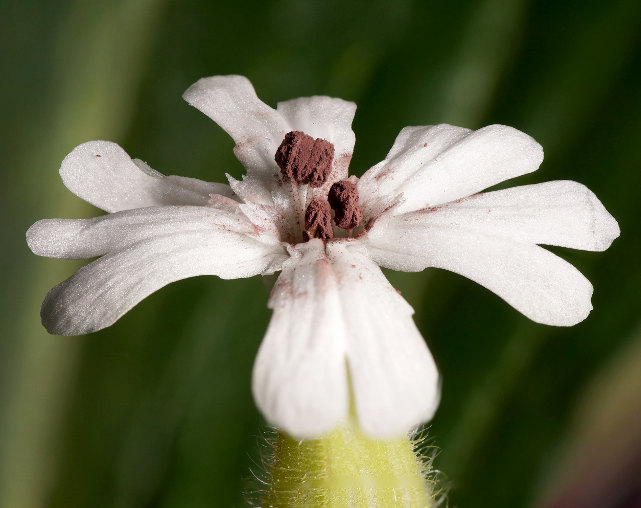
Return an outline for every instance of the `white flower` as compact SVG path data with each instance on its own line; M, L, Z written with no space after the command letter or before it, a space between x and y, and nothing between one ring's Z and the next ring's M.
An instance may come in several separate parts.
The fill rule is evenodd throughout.
M593 286L571 265L538 244L602 251L619 235L619 227L592 192L577 182L557 181L479 194L483 189L538 169L544 154L532 137L510 127L494 125L475 131L448 125L409 127L401 131L386 159L366 172L360 180L347 175L355 138L351 128L355 104L338 99L320 96L280 102L275 110L260 101L246 77L228 76L202 79L186 91L185 99L224 128L236 142L234 152L248 172L241 182L229 177L229 185L163 175L127 155L117 144L98 140L80 145L64 159L60 171L64 184L79 197L110 213L87 220L50 219L38 222L27 231L28 246L38 255L71 259L100 257L48 292L42 307L42 322L49 332L64 335L84 334L107 327L152 292L173 281L202 274L233 278L280 273L268 301L274 312L255 364L252 386L256 402L269 422L297 437L311 437L328 430L347 417L351 397L362 428L373 437L400 435L433 415L439 400L438 370L412 319L412 308L387 281L378 266L409 272L435 267L451 270L482 284L534 321L566 327L587 318Z

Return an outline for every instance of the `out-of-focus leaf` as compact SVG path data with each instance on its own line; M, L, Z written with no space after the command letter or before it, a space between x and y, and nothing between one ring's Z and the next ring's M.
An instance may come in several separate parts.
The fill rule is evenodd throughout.
M173 284L141 303L111 329L81 338L48 337L39 327L38 306L47 289L73 271L75 263L35 259L24 246L24 231L37 217L96 215L63 188L56 170L65 153L89 138L112 139L159 171L217 181L243 173L225 133L179 98L188 85L207 74L246 73L267 103L303 95L330 94L357 101L356 146L352 167L357 174L383 158L402 126L448 122L472 127L501 122L527 131L543 144L547 158L539 172L507 185L555 179L576 179L592 188L621 224L622 235L605 254L556 251L578 266L595 285L594 310L586 322L567 330L534 325L489 292L456 275L434 270L419 274L389 274L416 311L416 323L427 338L443 376L443 399L429 435L442 451L435 465L449 477L451 506L519 507L531 505L560 447L569 435L570 407L588 379L624 342L638 322L641 282L638 190L641 185L637 141L641 135L641 43L639 33L641 4L633 0L599 1L377 1L167 2L113 0L52 4L36 1L0 4L1 37L11 43L0 59L12 76L0 85L5 122L1 125L5 186L0 219L9 242L2 278L2 431L0 504L19 506L113 506L238 506L261 422L248 389L253 358L268 321L267 293L258 280L234 281L201 278Z
M3 201L2 221L3 231L11 240L2 276L2 324L3 356L2 427L0 434L0 505L30 508L42 505L54 480L56 456L66 452L59 445L57 431L70 397L78 353L84 342L77 338L63 340L47 335L39 324L38 311L44 287L50 286L67 276L73 265L35 259L25 247L24 232L41 214L82 215L88 212L88 206L64 189L55 170L67 150L87 137L120 136L126 127L128 114L139 79L161 2L154 0L138 0L129 2L95 3L62 3L54 10L39 2L11 3L12 18L3 17L9 35L19 31L20 25L35 28L30 41L12 40L18 44L6 53L12 58L9 84L3 94L10 111L19 108L15 121L4 121L6 149L1 150L13 164L7 170L11 190ZM20 44L34 44L38 54L27 52L25 63L19 57L24 49ZM53 24L57 29L53 32L46 29ZM37 25L48 27L39 32ZM15 137L15 127L22 136Z
M627 346L621 351L591 380L581 397L573 416L559 461L551 467L542 501L536 505L548 508L610 508L636 506L641 502L641 409L641 333L638 329Z

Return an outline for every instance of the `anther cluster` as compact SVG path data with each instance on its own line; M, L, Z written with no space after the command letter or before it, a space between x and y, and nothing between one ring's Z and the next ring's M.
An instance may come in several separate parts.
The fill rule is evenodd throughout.
M275 155L275 160L280 168L284 179L318 188L326 182L330 174L334 156L334 145L321 137L316 139L300 131L291 131L286 134ZM333 238L332 209L334 213L333 223L338 227L347 230L350 236L362 219L362 211L358 205L359 197L355 184L348 180L333 183L327 197L316 196L309 202L304 213L303 240L307 241L313 238L328 240Z

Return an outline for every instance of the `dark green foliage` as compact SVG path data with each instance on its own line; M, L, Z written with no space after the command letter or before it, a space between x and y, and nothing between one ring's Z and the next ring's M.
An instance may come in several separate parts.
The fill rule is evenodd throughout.
M201 76L232 73L247 75L266 103L311 94L335 95L359 103L354 128L357 140L352 169L357 175L383 158L402 126L446 122L473 128L501 122L524 130L543 144L547 156L540 170L516 184L569 178L589 185L619 222L623 234L605 254L557 251L577 265L595 286L592 316L572 329L558 329L531 323L491 293L458 276L434 270L418 274L388 274L409 301L443 375L443 399L429 434L441 451L435 465L450 479L450 506L505 508L532 506L566 439L574 404L588 380L629 340L640 318L641 282L639 215L641 114L641 4L638 0L588 1L327 1L235 2L126 0L62 2L3 0L0 4L3 79L0 83L2 178L3 271L0 277L0 382L0 506L175 508L180 507L239 506L262 422L250 395L252 361L268 322L267 293L260 280L224 281L209 276L173 284L147 299L110 329L82 338L51 337L39 328L38 307L47 290L74 270L74 262L36 259L24 245L24 231L39 217L97 215L63 188L55 169L74 145L96 138L113 140L161 172L224 182L225 171L238 178L243 170L232 154L232 141L213 122L181 100L181 93Z

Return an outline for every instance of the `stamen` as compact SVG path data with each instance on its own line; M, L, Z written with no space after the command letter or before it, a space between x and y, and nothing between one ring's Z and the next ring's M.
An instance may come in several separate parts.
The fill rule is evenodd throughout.
M275 159L284 177L303 184L308 184L312 187L320 187L325 183L331 171L334 155L334 147L332 143L321 138L315 139L301 131L290 131L285 137L275 154Z
M348 180L344 180L334 183L331 187L328 194L328 201L335 213L334 221L339 228L350 230L356 228L362 220L362 212L358 204L359 196L355 185Z
M333 238L333 231L331 221L331 213L329 204L326 201L319 198L313 198L305 212L305 229L303 233L305 242L312 238L318 238L323 240L327 240Z

